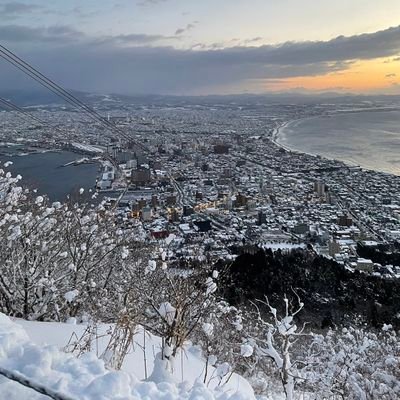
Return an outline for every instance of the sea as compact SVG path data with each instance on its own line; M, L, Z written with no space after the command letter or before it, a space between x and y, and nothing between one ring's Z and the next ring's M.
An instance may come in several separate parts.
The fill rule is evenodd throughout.
M0 155L0 163L10 161L14 163L5 169L9 171L15 176L20 173L23 184L33 189L37 189L37 193L47 195L51 201L65 201L68 196L77 196L80 188L85 189L85 197L89 198L88 191L94 189L99 168L99 164L94 163L66 166L63 165L84 157L78 154L66 151L52 151L41 153L22 154L18 152L10 153L8 149L9 154L5 155L4 153ZM0 167L4 169L2 164Z
M340 160L352 165L358 165L364 168L400 175L400 110L378 110L343 112L325 116L312 117L290 122L280 128L276 138L277 142L287 148L311 154L323 156L327 158Z

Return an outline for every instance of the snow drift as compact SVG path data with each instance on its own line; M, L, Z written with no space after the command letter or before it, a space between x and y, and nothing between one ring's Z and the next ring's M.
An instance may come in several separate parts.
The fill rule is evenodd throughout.
M60 351L58 347L66 344L65 340L74 332L85 329L77 325L21 321L13 322L5 314L0 314L0 369L12 371L69 398L79 400L121 400L152 399L175 400L181 399L230 400L241 400L254 399L254 394L247 381L236 375L227 383L221 385L214 382L207 387L200 381L205 363L193 352L189 352L186 362L186 368L177 371L183 379L179 382L178 376L165 373L161 360L156 361L156 366L148 365L154 372L146 382L131 371L141 372L140 359L141 355L137 352L130 353L125 363L129 372L107 370L95 353L89 352L78 358L71 354ZM48 400L48 397L38 393L11 380L0 376L0 398L10 400ZM153 352L159 338L151 337L149 347ZM43 342L53 342L45 346Z

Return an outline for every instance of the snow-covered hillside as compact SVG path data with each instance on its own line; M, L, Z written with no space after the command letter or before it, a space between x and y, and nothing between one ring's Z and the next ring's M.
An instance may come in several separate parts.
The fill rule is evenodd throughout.
M84 334L86 326L70 324L35 322L20 320L11 321L6 315L0 313L0 369L13 371L51 390L76 400L110 400L157 399L170 400L179 399L240 400L255 399L253 391L246 380L235 374L230 377L229 381L219 379L219 370L209 367L207 384L203 384L205 367L199 350L192 346L186 346L185 351L178 357L171 375L165 368L162 361L154 356L159 352L161 340L139 330L135 337L136 347L126 358L121 371L110 371L105 368L103 361L97 357L102 354L108 339L109 326L103 325L98 328L97 335L100 339L93 341L91 351L78 358L61 350L68 342L72 342ZM0 377L0 398L10 400L45 400L47 397L4 377ZM154 359L158 360L154 369Z

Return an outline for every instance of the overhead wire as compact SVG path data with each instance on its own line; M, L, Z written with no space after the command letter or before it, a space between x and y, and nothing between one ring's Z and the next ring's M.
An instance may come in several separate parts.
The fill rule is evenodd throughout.
M81 110L92 119L97 121L105 128L111 131L115 134L125 139L133 142L140 147L147 150L146 146L138 142L124 132L113 124L108 121L95 111L73 95L40 72L3 45L0 44L0 57L11 64L43 86L58 96L71 105Z
M7 108L10 110L18 112L24 116L26 120L31 120L42 125L57 131L58 132L65 135L65 134L70 135L70 132L64 128L65 129L62 129L42 119L37 117L31 113L28 112L24 109L18 106L10 101L0 97L0 104L3 108Z
M27 112L22 108L14 104L10 101L0 97L0 103L3 107L20 113L28 119L31 119L38 123L42 124L43 125L47 125L47 123L39 118Z
M1 57L15 66L23 72L27 74L54 93L66 100L69 103L73 105L83 109L97 120L103 124L109 126L109 122L105 120L102 116L82 102L70 93L48 78L39 71L23 60L10 50L4 46L0 44L0 49Z

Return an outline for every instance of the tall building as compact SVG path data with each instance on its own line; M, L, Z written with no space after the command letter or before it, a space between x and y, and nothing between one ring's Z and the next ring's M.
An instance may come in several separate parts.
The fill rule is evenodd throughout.
M158 196L156 195L152 195L151 200L151 205L154 209L155 208L158 206Z
M325 183L324 183L321 181L315 181L314 184L314 192L318 194L318 196L323 197L325 193L326 189Z
M141 212L141 217L142 221L146 222L147 221L151 221L152 217L152 212L150 207L144 207Z
M266 223L267 221L265 212L261 210L258 211L257 220L257 225L261 226L261 225Z

